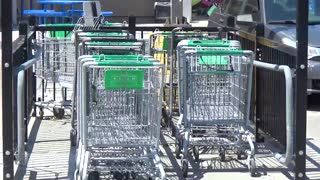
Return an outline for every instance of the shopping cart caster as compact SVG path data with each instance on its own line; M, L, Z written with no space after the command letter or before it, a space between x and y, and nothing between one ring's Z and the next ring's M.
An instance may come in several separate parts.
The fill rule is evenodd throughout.
M117 171L116 171L112 173L113 175L113 179L118 180L122 180L123 178L123 174L121 172Z
M237 159L240 160L244 159L243 155L244 157L246 155L245 152L242 151L244 150L237 150Z
M256 171L256 164L254 159L250 159L249 162L249 169L251 177L255 177Z
M39 118L42 119L43 119L44 113L43 108L39 108Z
M60 119L62 119L65 113L64 109L62 108L53 108L53 113L55 118Z
M185 159L183 159L182 162L182 169L183 177L185 177L185 179L188 175L188 161Z
M70 138L71 146L76 146L77 144L77 131L75 129L71 129L70 132Z
M169 119L170 126L171 130L171 135L172 137L176 137L176 128L172 120L171 118L171 120Z
M131 173L131 178L134 180L138 179L137 178L137 176L135 172L133 170Z
M193 146L193 151L194 159L197 163L199 160L199 146Z
M88 180L100 180L100 175L98 171L92 171L90 172L89 172L88 176Z
M175 144L175 157L178 159L182 158L180 157L181 149L182 142L179 140L177 140Z
M225 155L225 149L224 149L220 147L219 153L220 161L224 162L226 160Z
M167 111L165 107L162 107L162 113L161 126L164 127L168 127L169 119L169 117Z

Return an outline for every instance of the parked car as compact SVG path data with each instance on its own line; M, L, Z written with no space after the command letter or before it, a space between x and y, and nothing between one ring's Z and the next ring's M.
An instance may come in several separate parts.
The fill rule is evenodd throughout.
M209 19L209 26L226 25L222 17L234 17L235 21L230 23L235 23L235 26L244 31L251 32L255 30L252 25L254 23L264 23L264 37L277 42L296 48L296 0L225 0L220 7L215 9L215 10ZM316 93L320 93L320 0L309 0L309 31L308 54L308 94ZM242 23L247 22L249 23Z

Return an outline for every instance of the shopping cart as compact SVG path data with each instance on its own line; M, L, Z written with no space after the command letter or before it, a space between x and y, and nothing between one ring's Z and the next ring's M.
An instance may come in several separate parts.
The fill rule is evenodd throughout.
M199 161L200 148L204 147L218 150L221 161L225 160L225 153L236 152L239 159L244 155L248 155L248 168L253 176L255 171L254 146L251 137L246 129L249 122L249 117L251 92L252 70L254 56L251 51L233 50L187 50L181 60L182 67L178 72L182 77L182 81L179 85L183 88L183 110L179 120L178 127L181 134L177 136L176 153L176 157L181 151L183 152L182 163L182 171L185 178L188 174L188 159L187 161L189 147L193 148L193 154L196 161ZM248 143L250 148L246 151Z
M178 82L179 95L179 113L182 113L184 99L183 101L183 87L182 89L180 85L183 81L183 76L179 76L179 71L183 70L182 69L184 55L187 50L239 50L241 49L241 45L239 41L233 40L183 40L178 43L178 44L176 49L178 66L179 70L177 70Z
M165 175L164 171L157 153L160 133L160 116L163 81L163 65L158 62L147 61L145 56L141 61L137 60L142 56L136 56L134 61L133 56L126 58L123 56L120 58L115 56L108 60L109 56L105 56L103 60L99 59L83 58L80 63L81 70L80 75L81 80L79 84L81 87L79 98L81 102L81 107L80 125L81 129L80 134L81 139L77 157L77 169L81 178L85 179L89 178L97 179L100 177L121 179L125 177L129 178L132 177L138 178L142 176L164 179Z
M139 54L144 53L144 42L133 39L126 39L132 37L127 35L127 32L109 32L105 33L101 32L94 33L95 35L94 40L101 40L92 42L93 35L88 32L84 32L89 35L89 40L85 34L81 32L82 33L76 33L77 45L77 56L81 55L96 55L96 57L102 54L134 54ZM71 145L74 146L78 143L79 137L77 134L79 131L76 120L77 118L75 113L80 105L80 103L77 99L77 95L78 94L74 93L72 106L73 112L71 116L71 124L72 128L70 131L70 135ZM77 68L74 73L73 88L73 92L77 92L78 90L77 86L79 79L77 75L75 75L79 70L79 66L77 63ZM103 34L106 35L111 35L109 36L104 36L98 37ZM125 39L118 38L121 36ZM78 64L81 61L77 60ZM114 36L117 39L113 39ZM78 35L81 34L81 36ZM88 56L86 57L92 57Z
M145 61L147 60L151 62L158 63L159 63L159 61L150 56L144 56L140 54L138 55L106 55L103 54L99 55L84 55L80 57L79 57L78 61L79 63L76 78L77 76L77 82L80 82L75 84L78 86L75 89L76 94L81 94L81 89L80 72L81 72L79 68L83 66L83 64L87 62L106 61L111 61L109 60L116 61ZM70 132L70 137L71 145L74 146L77 144L80 138L80 134L76 133L80 132L81 124L81 120L79 126L76 122L78 121L75 121L71 123L73 124L73 128ZM76 100L78 108L76 108L78 116L77 119L81 119L81 101Z
M71 108L71 100L68 100L68 94L72 95L73 80L74 72L76 68L76 63L75 48L73 40L74 33L77 31L98 29L102 21L103 23L103 17L81 17L75 26L73 31L66 33L62 37L60 32L57 34L50 31L42 32L38 32L36 41L38 45L42 46L43 50L42 59L36 63L36 76L42 80L41 87L42 85L42 98L38 98L38 102L34 103L40 108L39 114L42 119L44 113L43 110L45 108L50 110L52 107L54 116L60 119L64 116L66 108ZM56 88L57 83L60 87L61 91L61 96L59 97L56 96ZM50 100L44 101L46 96ZM53 94L46 92L51 92L52 90ZM47 26L53 26L52 24Z
M212 32L190 31L184 31L182 30L170 32L161 32L156 30L150 37L150 54L154 56L157 59L161 60L161 62L165 64L165 70L166 75L165 80L166 86L164 90L164 109L166 106L166 110L163 110L163 116L166 117L164 125L167 126L173 114L179 114L179 104L178 85L176 68L176 57L175 53L178 42L182 40L191 39L215 39L219 38L219 32Z

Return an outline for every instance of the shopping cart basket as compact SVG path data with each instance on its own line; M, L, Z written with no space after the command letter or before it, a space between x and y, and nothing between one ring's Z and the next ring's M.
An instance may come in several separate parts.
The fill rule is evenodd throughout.
M165 111L162 111L168 113L169 119L172 117L173 113L179 113L179 106L178 100L179 102L178 91L178 84L176 72L176 61L175 55L176 47L179 41L187 39L215 39L219 38L219 32L212 32L190 31L183 31L181 30L176 32L165 32L155 31L150 37L150 54L156 58L161 60L165 65L166 75L165 79L166 85L164 92L164 98L165 106L169 109ZM165 121L168 126L169 120ZM164 116L168 116L165 113Z
M40 109L40 118L44 115L43 108L49 109L53 109L54 116L58 118L62 118L65 112L64 109L71 107L71 100L67 100L68 91L66 89L72 89L73 85L73 79L74 72L76 68L75 48L73 40L73 36L76 31L97 29L103 20L103 17L81 17L71 33L71 35L65 33L66 37L57 36L52 38L52 35L57 35L51 31L39 33L38 32L36 41L44 50L42 55L42 59L36 64L36 76L43 80L41 85L42 85L43 92L42 99L38 98L39 101L35 103ZM56 97L56 84L58 83L61 89L61 97L59 98ZM50 88L53 87L53 95L47 93L48 92L48 82ZM48 96L50 100L46 101L43 99ZM73 92L68 93L70 94Z
M247 127L249 117L251 92L252 70L254 56L251 51L233 50L189 50L184 53L184 57L181 59L182 67L179 73L184 78L180 85L183 90L183 113L180 117L180 121L178 124L182 133L177 139L176 150L176 157L182 149L183 154L182 163L182 170L185 177L188 175L188 161L187 159L189 147L192 147L195 160L199 161L199 149L202 147L210 147L218 149L221 160L224 160L227 152L235 150L240 158L245 152L248 156L248 166L253 176L255 170L254 147L248 131L244 131ZM247 144L251 147L248 151L244 151Z
M179 70L177 70L178 81L179 97L179 113L182 113L183 105L183 88L180 88L179 83L180 85L183 80L183 76L179 76L179 71L183 70L182 69L184 55L187 50L237 50L241 49L241 46L239 41L233 40L183 40L178 43L176 53L177 51L177 58L178 66Z
M96 61L88 61L81 65L81 71L80 76L81 80L80 87L81 113L83 114L80 119L81 123L81 129L80 134L83 146L79 146L81 153L78 154L79 170L80 174L83 179L100 176L104 176L108 178L112 177L129 175L137 177L145 175L149 177L157 177L164 180L165 174L157 152L160 133L160 117L163 76L162 77L163 65L159 63L147 61L135 61L122 59L124 60Z
M144 52L144 43L143 41L139 41L132 39L103 39L104 41L102 42L98 41L100 42L95 41L95 42L88 41L84 39L78 46L79 46L79 53L77 54L83 55L87 54L88 55L96 55L96 57L99 57L99 55L104 54L120 54L124 55L131 54L140 54ZM77 109L76 107L80 107L80 103L77 99L77 94L74 94L72 107L73 111L71 119L72 130L71 128L70 135L71 143L74 147L75 146L79 138L77 138L77 134L78 130L76 130L77 128L76 114L75 113ZM77 85L79 81L78 76L74 74L73 88L73 92L77 92L78 90ZM76 74L79 70L78 68L77 69L74 73ZM80 63L79 59L77 62ZM86 57L90 57L92 56L88 56Z

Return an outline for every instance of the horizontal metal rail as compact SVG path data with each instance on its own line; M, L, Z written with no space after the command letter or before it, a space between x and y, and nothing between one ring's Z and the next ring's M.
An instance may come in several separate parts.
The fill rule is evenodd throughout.
M285 76L286 88L286 151L285 155L283 155L279 153L275 154L275 156L279 161L285 165L287 165L292 161L293 157L293 152L294 136L293 131L294 127L293 126L294 122L293 115L293 82L292 73L290 67L285 65L279 65L261 62L259 61L254 61L254 66L261 68L270 70L283 72Z

